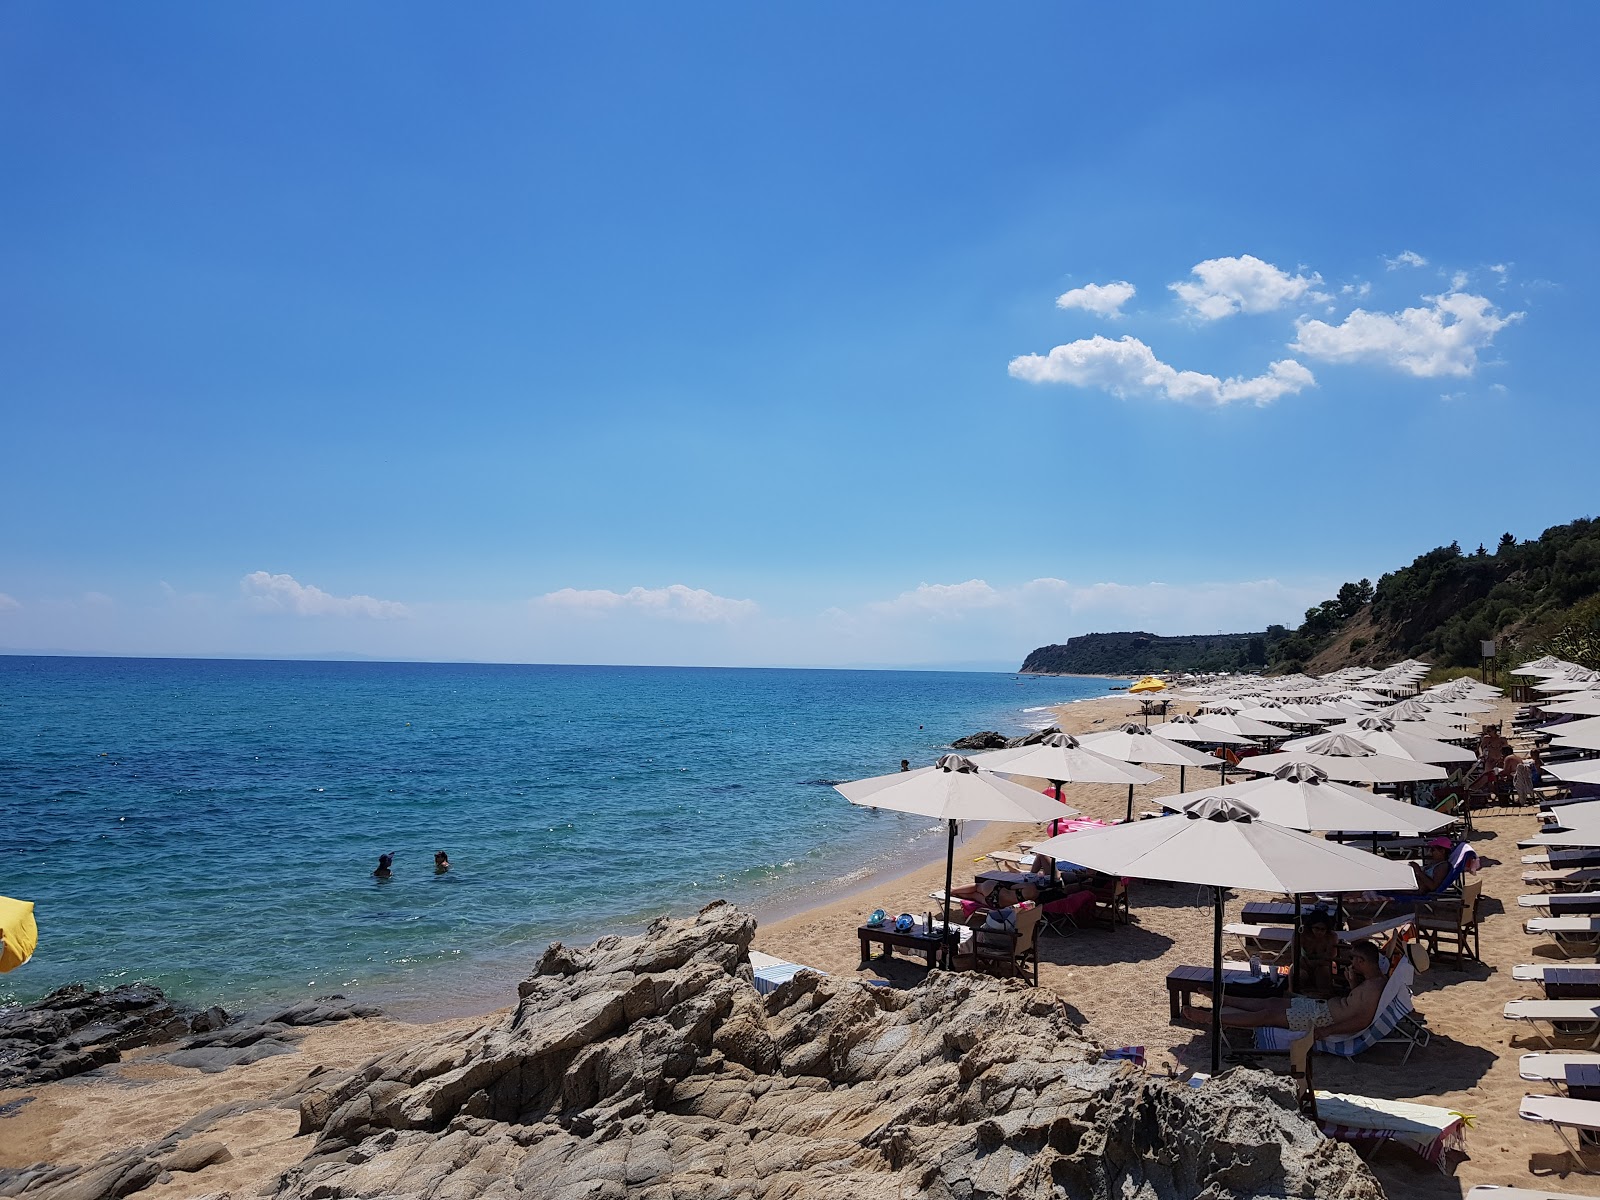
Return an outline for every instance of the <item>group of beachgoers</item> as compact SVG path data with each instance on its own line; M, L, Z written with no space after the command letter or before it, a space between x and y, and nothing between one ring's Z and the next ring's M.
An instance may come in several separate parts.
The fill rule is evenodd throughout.
M394 853L384 853L379 856L377 868L371 873L373 878L385 880L393 877L393 862L395 857ZM439 875L447 873L451 868L447 853L441 849L434 854L434 874Z

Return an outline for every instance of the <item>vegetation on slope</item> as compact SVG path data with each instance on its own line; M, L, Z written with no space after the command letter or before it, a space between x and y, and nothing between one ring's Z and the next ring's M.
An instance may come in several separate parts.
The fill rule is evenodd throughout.
M1029 654L1021 669L1023 673L1137 675L1159 672L1209 672L1260 671L1268 661L1268 636L1264 633L1164 636L1141 632L1091 633L1069 639L1067 643L1040 647Z

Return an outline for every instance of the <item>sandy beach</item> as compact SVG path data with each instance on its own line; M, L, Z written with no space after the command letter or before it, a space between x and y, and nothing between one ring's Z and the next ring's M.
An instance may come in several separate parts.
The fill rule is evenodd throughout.
M1509 977L1512 964L1536 960L1535 940L1522 933L1515 900L1522 890L1516 841L1535 827L1532 813L1480 817L1474 842L1484 859L1483 957L1489 965L1458 970L1442 961L1418 979L1417 1003L1434 1037L1402 1067L1393 1047L1380 1047L1353 1061L1318 1056L1317 1084L1332 1090L1440 1105L1475 1117L1467 1136L1468 1157L1448 1177L1402 1150L1386 1147L1372 1164L1391 1196L1458 1197L1476 1183L1539 1187L1539 1174L1568 1168L1554 1133L1519 1119L1516 1106L1525 1089L1515 1065L1525 1037L1499 1014L1504 1001L1533 994ZM428 1031L470 1027L482 1017L417 1026L385 1019L352 1022L310 1033L297 1052L211 1075L144 1060L156 1051L131 1052L119 1066L0 1098L0 1167L76 1162L157 1137L206 1110L209 1135L227 1143L232 1159L148 1190L168 1200L211 1193L252 1194L305 1152L292 1108L229 1116L226 1105L279 1092L317 1070L355 1066ZM1163 978L1175 965L1205 962L1210 949L1210 900L1196 887L1136 883L1132 891L1133 925L1112 930L1088 929L1042 939L1041 983L1073 1006L1086 1032L1106 1046L1143 1045L1151 1068L1205 1068L1205 1041L1199 1028L1169 1022ZM754 948L842 976L859 972L855 925L871 910L926 912L944 871L942 859L894 878L869 881L799 913L768 922L759 929ZM990 826L957 844L957 881L981 868L982 855L1033 834L1029 828ZM1067 705L1060 711L1064 729L1085 731L1116 724L1134 707L1124 696ZM1127 789L1075 787L1070 802L1093 816L1122 816ZM922 976L921 964L903 956L859 971L860 975L909 985ZM1177 789L1177 769L1165 769L1166 780L1137 789L1134 804ZM1574 1174L1560 1183L1565 1190L1592 1191L1588 1180ZM1211 782L1210 772L1189 771L1190 791Z

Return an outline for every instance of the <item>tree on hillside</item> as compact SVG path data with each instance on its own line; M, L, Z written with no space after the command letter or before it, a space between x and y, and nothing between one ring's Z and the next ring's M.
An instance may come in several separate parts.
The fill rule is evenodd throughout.
M1515 537L1509 531L1501 535L1496 552L1496 556L1503 555L1509 551L1515 549L1517 544Z

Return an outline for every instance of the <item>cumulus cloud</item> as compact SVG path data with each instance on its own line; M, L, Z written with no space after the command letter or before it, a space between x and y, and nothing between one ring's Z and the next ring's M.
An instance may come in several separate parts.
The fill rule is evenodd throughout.
M1322 282L1320 274L1291 275L1272 264L1250 255L1206 260L1192 267L1193 280L1170 284L1169 288L1183 301L1191 314L1204 320L1217 320L1238 313L1256 314L1274 311L1302 299L1315 300L1326 299L1315 287Z
M0 613L19 610L23 606L15 598L5 593L0 593Z
M1263 405L1316 384L1312 372L1292 358L1273 362L1264 374L1250 378L1233 377L1226 379L1196 371L1179 370L1159 359L1145 343L1128 335L1116 340L1099 335L1052 348L1048 355L1022 355L1010 361L1009 372L1013 377L1034 383L1056 383L1107 391L1119 397L1152 396L1173 401L1219 406L1241 401Z
M1417 267L1424 267L1428 265L1428 260L1420 254L1410 250L1405 250L1392 258L1386 257L1384 261L1388 270L1395 270L1402 266Z
M703 589L692 588L682 584L673 584L665 587L647 589L638 585L622 593L604 589L585 590L565 588L540 596L536 602L548 607L578 612L599 613L634 611L650 615L697 622L714 622L729 621L753 615L760 610L753 600L722 597Z
M314 586L300 583L290 575L257 571L242 577L240 588L258 610L272 612L285 612L300 616L322 616L363 617L377 619L399 619L409 617L412 613L402 604L362 594L341 597L330 594Z
M875 602L869 606L869 610L880 613L917 613L938 618L957 617L973 611L1000 606L1006 601L999 592L982 579L972 579L962 583L950 584L936 584L922 583L916 588L902 593L890 601Z
M1370 312L1357 308L1336 326L1313 318L1297 321L1297 338L1290 348L1315 360L1332 362L1371 362L1399 369L1417 377L1470 376L1478 366L1478 352L1491 345L1496 334L1526 314L1518 312L1502 315L1486 297L1458 291L1425 298L1426 304L1397 313Z
M1090 284L1070 290L1057 297L1056 306L1062 309L1080 309L1104 317L1115 319L1122 315L1121 307L1136 295L1136 287L1127 281L1117 281L1105 284Z

